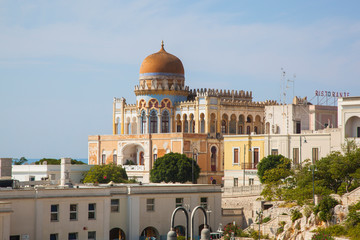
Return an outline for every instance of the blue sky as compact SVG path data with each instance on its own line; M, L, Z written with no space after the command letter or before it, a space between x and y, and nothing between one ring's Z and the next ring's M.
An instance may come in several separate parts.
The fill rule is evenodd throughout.
M87 158L87 135L112 134L112 101L114 97L125 97L128 103L135 103L134 86L138 83L139 69L142 61L146 56L159 50L161 40L165 40L165 49L180 58L184 65L187 85L191 88L216 88L252 91L255 101L270 99L279 101L281 90L281 67L288 73L284 79L295 80L295 89L290 83L287 96L288 102L293 94L313 100L315 90L346 91L352 96L360 96L360 28L359 1L199 1L35 1L0 1L0 157L24 157L31 158L54 157Z

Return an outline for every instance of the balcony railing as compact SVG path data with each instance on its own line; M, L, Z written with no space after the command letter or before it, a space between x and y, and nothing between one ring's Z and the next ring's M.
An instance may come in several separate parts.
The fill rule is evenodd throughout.
M127 171L143 171L145 170L145 166L143 165L123 165L123 168Z

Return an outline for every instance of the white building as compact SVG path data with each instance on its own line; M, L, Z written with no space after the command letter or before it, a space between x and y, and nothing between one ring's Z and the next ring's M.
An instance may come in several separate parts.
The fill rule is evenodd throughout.
M60 184L61 174L61 165L12 165L12 178L20 181L21 182L30 181L34 181L49 180L51 184ZM83 174L90 170L93 165L79 165L75 164L73 165L69 165L70 171L70 182L74 184L79 183L83 177Z
M178 205L191 209L202 204L207 210L210 228L215 232L222 220L221 211L221 186L213 185L159 184L142 185L134 184L120 184L115 186L88 187L84 186L77 188L46 188L0 189L0 239L35 239L144 239L152 236L163 240L170 229L170 219L173 211ZM180 212L175 217L175 225L180 232L184 231L186 225L184 213ZM199 210L195 216L195 234L198 235L200 226L204 223L204 216Z
M342 140L346 138L350 138L355 140L359 145L360 143L360 97L348 97L344 98L339 98L338 101L338 105L339 111L338 115L339 121L339 126L342 130Z

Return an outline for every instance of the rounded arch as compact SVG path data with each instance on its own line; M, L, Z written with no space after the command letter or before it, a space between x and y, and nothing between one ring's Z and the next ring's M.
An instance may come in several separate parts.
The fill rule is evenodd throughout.
M230 118L229 129L229 133L232 134L236 134L236 120L237 118L235 114L232 114Z
M141 109L146 107L146 101L143 99L141 99L138 103L138 108Z
M253 121L253 116L252 115L248 115L246 119L246 123L252 123Z
M163 99L162 100L160 106L162 108L166 108L170 109L172 105L171 100L167 98Z
M189 127L188 123L187 114L183 114L183 131L184 133L188 133L189 131Z
M147 227L143 230L142 231L140 235L140 236L144 238L141 239L151 238L151 237L156 239L160 239L160 236L158 230L154 227L150 226L148 227Z
M149 115L150 121L150 132L148 133L158 133L158 115L157 117L158 113L157 110L153 109L150 112L150 117Z
M192 113L190 113L189 118L190 122L190 126L189 130L191 130L188 132L193 133L195 132L195 127L194 114Z
M353 116L348 119L347 120L345 124L345 137L348 138L348 137L353 138L360 138L360 117L356 116Z
M125 232L120 228L112 228L110 231L109 235L109 239L112 240L125 240L126 238Z
M200 115L200 133L205 133L205 115L206 114L202 113Z
M148 101L148 105L149 109L155 108L159 108L159 103L157 99L153 98Z
M161 120L161 133L169 133L170 131L170 118L169 111L166 109L162 111Z
M240 116L239 114L238 129L238 134L243 134L244 132L245 117L242 113Z
M140 153L143 152L143 156L145 159L145 150L144 146L139 143L128 143L121 148L120 153L121 155L119 160L122 165L124 165L127 161L127 160L131 161L136 165L138 165L139 164L141 159L139 158L141 157Z
M221 127L221 133L223 134L227 134L228 132L228 116L227 114L223 114L222 116Z
M180 114L177 114L176 117L176 132L181 132L182 130L181 118Z

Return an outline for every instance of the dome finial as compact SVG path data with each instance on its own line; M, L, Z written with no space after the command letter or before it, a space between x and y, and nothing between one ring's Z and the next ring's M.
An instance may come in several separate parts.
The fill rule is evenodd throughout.
M164 41L162 39L161 43L161 47L164 48Z

